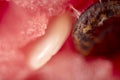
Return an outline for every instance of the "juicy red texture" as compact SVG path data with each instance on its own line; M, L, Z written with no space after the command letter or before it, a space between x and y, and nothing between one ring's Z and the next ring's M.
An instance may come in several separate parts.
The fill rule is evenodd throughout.
M30 42L39 37L44 33L45 27L44 25L47 24L51 17L55 15L59 15L62 12L66 10L67 11L66 7L68 7L70 3L71 4L77 9L80 11L83 11L88 7L95 2L97 1L95 0L49 0L45 3L46 4L40 3L44 5L37 5L38 1L42 2L47 0L33 0L36 1L34 5L26 4L24 7L22 4L27 2L31 0L12 0L11 2L1 1L0 2L0 39L1 37L0 44L0 79L3 80L119 80L119 75L116 75L117 72L119 72L119 66L120 64L118 63L119 57L114 60L117 69L116 70L114 75L114 71L113 69L114 67L111 61L103 58L94 58L87 60L77 53L74 48L72 42L71 35L69 38L61 49L44 67L39 70L34 72L30 70L29 69L25 64L26 52L20 49L25 47L24 46L28 44L30 45ZM30 6L35 7L33 11L31 10ZM34 23L37 24L37 27L33 27ZM43 24L44 24L43 27L38 27ZM49 9L53 9L50 12ZM29 24L29 19L31 23ZM40 25L37 23L42 23ZM20 1L21 2L16 2L16 1ZM38 33L41 32L43 33Z
M8 5L9 4L4 1L3 0L0 4L0 22L2 18L3 17L5 12L6 12Z
M86 0L88 1L84 0L71 0L70 3L72 3L75 8L80 11L84 11L86 9L92 4L93 4L99 0Z

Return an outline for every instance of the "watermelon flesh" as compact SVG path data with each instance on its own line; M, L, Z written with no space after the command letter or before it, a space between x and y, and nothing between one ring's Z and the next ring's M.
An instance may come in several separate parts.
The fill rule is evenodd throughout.
M43 36L47 32L45 32L50 21L53 17L65 12L68 11L69 4L73 5L76 9L82 12L88 7L92 4L93 4L98 0L53 0L10 0L4 1L6 0L1 0L0 3L0 54L0 79L3 80L118 80L120 79L119 74L120 70L119 69L120 65L118 61L119 61L119 57L118 57L112 61L102 58L95 58L88 60L86 60L80 55L76 52L73 46L71 36L70 36L61 49L48 63L38 70L36 71L31 70L26 64L26 58L29 53L26 52L28 46L27 45L31 46L32 42L33 41L34 41L38 38Z

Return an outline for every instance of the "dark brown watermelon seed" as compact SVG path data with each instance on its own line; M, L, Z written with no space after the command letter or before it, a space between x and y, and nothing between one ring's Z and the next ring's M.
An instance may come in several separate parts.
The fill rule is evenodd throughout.
M95 54L104 54L113 52L117 50L120 50L120 42L119 44L120 38L120 6L120 1L109 1L111 0L103 2L102 1L102 7L100 2L99 2L93 5L86 10L81 14L77 20L73 29L72 35L73 37L73 41L76 48L80 53L84 55Z

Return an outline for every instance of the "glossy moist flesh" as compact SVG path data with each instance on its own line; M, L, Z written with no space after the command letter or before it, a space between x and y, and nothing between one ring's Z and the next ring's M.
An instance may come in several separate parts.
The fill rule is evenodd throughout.
M76 22L73 30L73 41L77 50L83 54L86 55L90 54L92 50L96 48L93 47L96 47L97 48L99 43L104 40L104 38L108 39L109 42L109 38L105 38L108 36L107 33L110 32L115 35L116 35L116 33L114 34L112 30L114 25L112 25L102 26L106 23L104 22L110 22L110 21L114 22L115 21L111 19L113 18L115 19L117 18L117 21L116 22L120 23L119 19L117 17L120 17L120 1L110 1L106 2L99 3L101 2L99 2L93 5L86 10L84 12L79 18ZM101 49L103 47L99 47L101 48L97 50L99 51L97 52L100 52L101 51L103 52L100 53L108 52L107 48L102 51L103 49ZM117 36L117 38L120 37L120 36ZM104 44L101 45L104 46ZM115 29L114 31L116 32Z

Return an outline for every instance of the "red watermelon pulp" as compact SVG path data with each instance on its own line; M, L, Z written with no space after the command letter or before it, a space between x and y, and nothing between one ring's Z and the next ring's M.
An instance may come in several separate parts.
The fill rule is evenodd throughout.
M71 35L69 37L62 47L52 59L40 69L35 71L30 69L27 65L26 63L26 59L29 51L29 46L30 48L32 44L34 44L36 40L46 34L46 30L49 26L48 25L53 18L63 13L67 12L67 11L72 13L70 9L69 10L69 5L71 5L76 9L82 12L91 5L98 1L96 0L0 0L0 80L120 80L119 73L120 73L120 69L119 56L118 56L111 60L99 57L95 58L92 58L87 60L79 54L76 51L73 46L72 42Z

